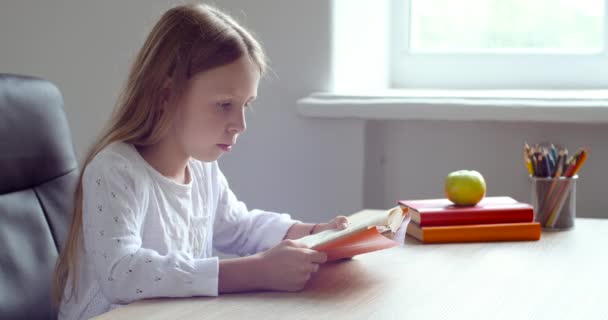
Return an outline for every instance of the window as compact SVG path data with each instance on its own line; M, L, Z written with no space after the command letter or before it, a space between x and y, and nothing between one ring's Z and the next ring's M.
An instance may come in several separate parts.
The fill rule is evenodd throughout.
M331 80L326 92L314 93L298 101L298 110L301 115L315 117L371 119L407 119L558 122L608 123L608 0L331 0Z
M608 24L606 0L392 0L390 11L391 24L390 55L390 87L395 88L538 89L584 89L606 88L608 82L608 61Z

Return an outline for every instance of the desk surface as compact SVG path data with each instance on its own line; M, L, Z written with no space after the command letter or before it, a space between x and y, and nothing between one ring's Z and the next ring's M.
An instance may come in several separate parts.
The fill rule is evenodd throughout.
M588 219L577 219L575 229L568 231L543 233L540 242L513 242L423 245L408 237L404 246L358 256L349 261L325 264L312 278L306 289L298 293L262 292L222 295L218 297L203 297L184 299L160 299L140 301L108 312L96 319L333 319L562 319L608 319L608 220Z

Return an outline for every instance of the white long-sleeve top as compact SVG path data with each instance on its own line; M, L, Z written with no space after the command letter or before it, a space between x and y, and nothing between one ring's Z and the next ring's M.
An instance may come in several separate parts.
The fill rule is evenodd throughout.
M216 162L204 163L193 159L188 162L189 184L180 184L162 175L145 161L132 145L118 142L110 145L96 155L86 168L83 175L83 236L84 242L80 254L77 278L77 297L61 303L59 319L87 319L105 312L116 306L144 298L165 297L217 296L219 259L211 255L213 247L225 253L248 255L268 249L282 240L290 226L297 222L288 215L256 210L249 211L244 203L237 200ZM71 274L65 293L71 289Z

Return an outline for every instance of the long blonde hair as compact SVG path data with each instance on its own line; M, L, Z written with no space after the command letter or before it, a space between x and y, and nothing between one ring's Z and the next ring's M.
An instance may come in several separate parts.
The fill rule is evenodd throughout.
M168 10L155 25L138 53L129 73L126 84L118 100L110 122L86 156L75 191L73 215L66 246L60 254L56 267L53 284L53 293L54 301L58 306L64 298L76 297L79 257L79 253L83 245L82 216L82 178L85 168L98 153L112 142L120 141L138 146L155 144L165 135L171 124L175 108L161 109L167 79L171 80L169 99L173 100L178 99L183 92L188 80L198 73L233 62L244 56L248 57L259 69L262 75L266 69L266 60L262 48L249 32L244 29L229 16L210 6L201 4L179 5ZM72 290L65 295L65 289L70 275Z

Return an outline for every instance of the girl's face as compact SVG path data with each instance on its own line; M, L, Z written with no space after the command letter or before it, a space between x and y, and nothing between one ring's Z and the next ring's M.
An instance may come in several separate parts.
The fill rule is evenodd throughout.
M205 162L211 162L217 160L224 152L228 152L235 145L238 135L246 130L245 112L249 105L256 97L260 74L256 66L245 56L235 62L200 73L189 80L186 90L176 106L171 106L177 108L172 129L170 134L186 155Z

